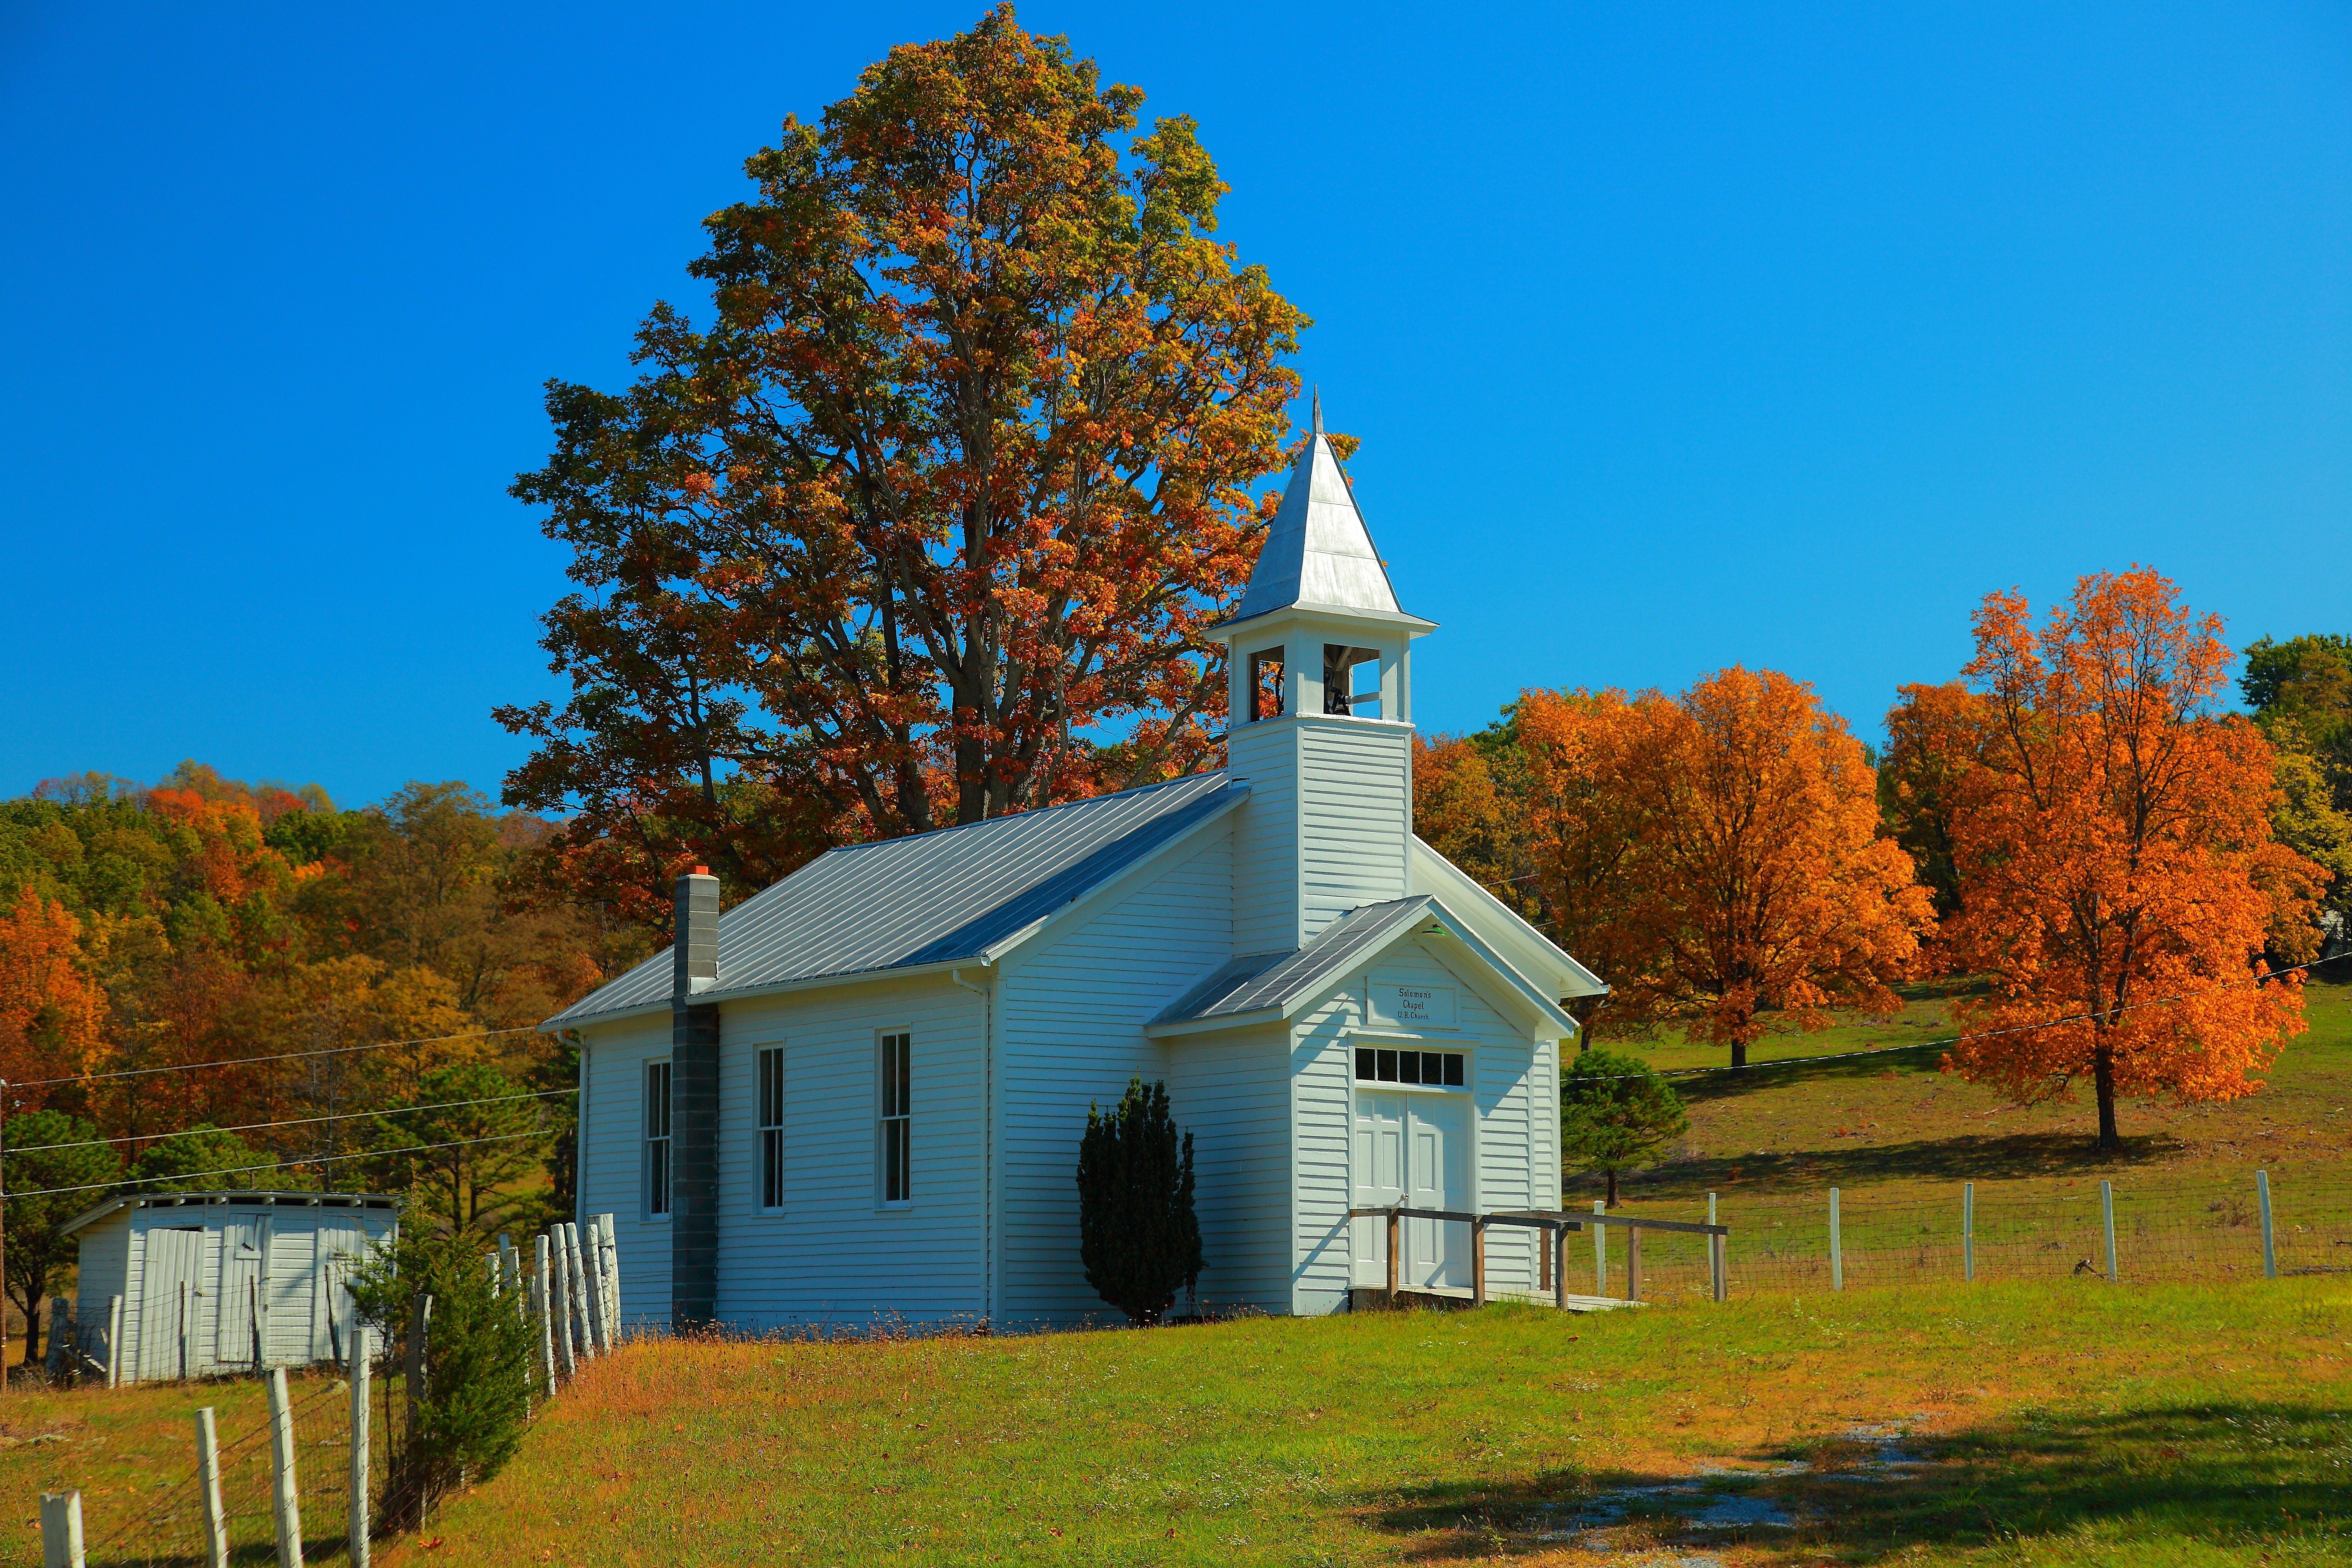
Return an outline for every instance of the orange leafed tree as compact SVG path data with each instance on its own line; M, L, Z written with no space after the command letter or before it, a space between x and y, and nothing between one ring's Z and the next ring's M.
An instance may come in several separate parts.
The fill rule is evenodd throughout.
M2117 1096L2162 1093L2189 1102L2249 1094L2285 1038L2304 1028L2299 986L2262 977L2265 929L2282 908L2308 909L2324 873L2273 840L2266 813L2275 791L2270 747L2247 720L2210 710L2231 661L2218 616L2192 615L2159 573L2140 568L2082 577L2071 605L2053 609L2038 630L2020 593L1990 595L1975 616L1976 656L1964 671L1979 694L1973 723L1943 728L1965 748L1950 831L1961 906L1947 934L1956 959L1994 977L1995 993L1961 1009L1973 1029L2011 1031L1969 1041L1950 1054L1951 1068L2032 1100L2064 1097L2086 1076L2095 1089L2101 1148L2118 1148Z
M1642 827L1624 778L1633 709L1622 691L1529 689L1516 703L1513 715L1526 773L1521 799L1531 879L1546 932L1626 996L1636 997L1654 954L1631 915ZM1604 1034L1626 1009L1613 998L1584 1020Z
M1727 1046L1737 1068L1767 1026L1766 1012L1804 1030L1828 1026L1831 1006L1896 1007L1889 983L1906 974L1934 917L1907 854L1879 832L1874 775L1859 743L1807 685L1779 673L1733 668L1706 678L1673 700L1649 694L1626 706L1610 771L1638 838L1624 875L1627 902L1620 938L1641 966L1620 985L1620 1005L1640 1015L1685 1019L1692 1037Z
M0 913L0 1074L12 1083L74 1076L87 1071L99 1047L104 1016L104 998L80 965L81 922L61 904L43 898L28 885L20 890L14 905ZM37 1104L45 1094L18 1095L20 1102Z

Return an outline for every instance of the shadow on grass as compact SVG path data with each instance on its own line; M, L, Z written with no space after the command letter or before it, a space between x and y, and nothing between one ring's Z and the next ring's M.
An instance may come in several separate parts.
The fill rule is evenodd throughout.
M2102 1175L2179 1154L2179 1141L2166 1132L2126 1137L2123 1152L2102 1154L2090 1138L2035 1132L1856 1144L1839 1148L1706 1155L1673 1163L1624 1179L1627 1194L1636 1197L1682 1197L1714 1191L1729 1195L1744 1186L1863 1185L1868 1183L1909 1180L1948 1182Z
M1745 1456L1730 1468L1682 1477L1559 1470L1505 1484L1446 1481L1360 1500L1360 1519L1397 1539L1410 1560L1438 1561L1551 1552L1569 1542L1623 1551L1670 1545L1726 1548L1746 1542L1834 1553L1845 1562L1882 1562L1926 1544L1992 1549L2079 1537L2120 1545L2184 1542L2269 1548L2291 1543L2332 1552L2352 1547L2345 1480L2352 1471L2352 1420L2339 1405L2245 1403L2144 1406L2110 1414L2032 1412L1935 1437L1823 1437ZM1696 1527L1693 1515L1742 1511L1737 1500L1749 1500L1748 1515L1793 1519L1793 1526Z

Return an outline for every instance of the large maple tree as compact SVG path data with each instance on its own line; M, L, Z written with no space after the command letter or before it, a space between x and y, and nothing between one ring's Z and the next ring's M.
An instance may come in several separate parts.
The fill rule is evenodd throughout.
M1965 670L1976 699L1966 723L1948 711L1937 730L1956 751L1945 772L1957 779L1949 833L1961 906L1946 931L1956 960L1992 978L1992 994L1962 1005L1962 1017L1979 1035L1953 1051L1951 1067L2030 1100L2066 1096L2085 1078L2095 1094L2100 1147L2119 1148L2118 1096L2161 1093L2189 1102L2249 1094L2284 1039L2304 1028L2299 986L2263 975L2264 935L2283 915L2307 910L2323 878L2319 868L2274 841L2266 814L2276 794L2271 749L2250 721L2212 709L2231 661L2218 616L2194 615L2156 571L2084 576L2072 600L2033 626L2029 603L2017 592L1990 595L1975 616L1976 655Z
M660 304L637 334L641 379L623 394L551 383L555 453L513 486L572 552L576 591L548 612L543 644L573 689L569 701L500 708L499 721L537 745L506 783L509 804L571 814L545 864L556 881L644 916L657 915L669 875L698 859L739 887L762 885L831 843L961 823L1185 771L1209 759L1222 714L1223 679L1201 634L1245 580L1264 519L1253 487L1281 466L1299 312L1213 236L1223 185L1187 117L1137 131L1140 91L1103 82L1061 39L1026 34L1005 5L956 38L896 48L814 124L793 121L746 164L757 194L707 218L708 250L689 269L713 291L707 325Z

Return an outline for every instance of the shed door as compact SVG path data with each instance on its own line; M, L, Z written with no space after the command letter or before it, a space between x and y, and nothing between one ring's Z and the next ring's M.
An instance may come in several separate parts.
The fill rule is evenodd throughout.
M354 1308L347 1286L369 1248L366 1235L351 1222L323 1219L317 1234L317 1281L314 1299L313 1358L331 1358L339 1363L348 1361Z
M195 1331L205 1236L202 1227L149 1229L143 1236L144 1266L140 1308L136 1377L142 1381L166 1381L194 1374L199 1370Z
M255 1360L255 1307L265 1272L268 1222L260 1217L228 1217L222 1222L215 1361L223 1365L252 1366Z

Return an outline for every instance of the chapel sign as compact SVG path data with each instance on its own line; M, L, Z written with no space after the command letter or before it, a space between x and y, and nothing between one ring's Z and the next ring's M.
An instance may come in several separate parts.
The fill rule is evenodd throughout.
M1451 1028L1456 1025L1455 991L1452 986L1414 984L1377 981L1370 982L1367 1014L1369 1023L1405 1026Z

